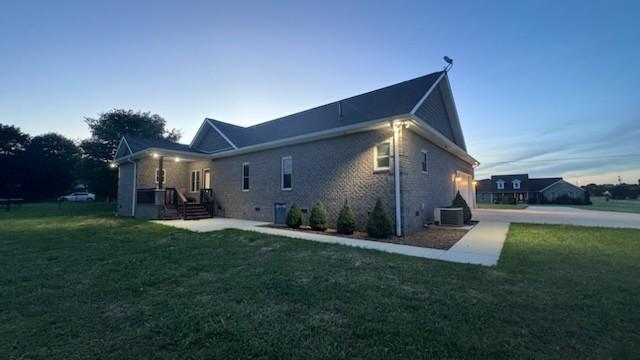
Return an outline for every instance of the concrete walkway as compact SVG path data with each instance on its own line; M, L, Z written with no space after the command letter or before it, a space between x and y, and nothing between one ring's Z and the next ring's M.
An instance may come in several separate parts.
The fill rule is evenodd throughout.
M214 218L195 221L175 220L162 221L161 219L152 222L198 232L216 231L226 229L235 229L258 232L267 234L326 243L346 245L361 248L378 250L397 254L462 263L476 264L488 266L496 265L507 233L509 224L504 222L492 222L480 223L471 230L449 250L434 249L375 241L354 239L320 234L265 227L260 226L268 223L245 220L225 218Z
M602 211L586 210L562 206L529 206L528 208L519 210L515 209L474 209L473 214L475 219L482 222L491 221L548 224L559 224L583 226L613 227L618 228L633 228L640 229L640 214Z

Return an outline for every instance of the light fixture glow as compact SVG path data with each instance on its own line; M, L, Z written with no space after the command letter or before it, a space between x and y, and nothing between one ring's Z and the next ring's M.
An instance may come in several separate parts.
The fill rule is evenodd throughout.
M117 164L113 162L112 161L109 165L110 168L116 168L117 166Z
M181 159L177 157L175 158L175 162L179 162Z
M152 154L153 158L158 158L159 155L157 153L153 152Z
M462 181L462 178L461 177L457 177L455 178L456 182L458 182Z

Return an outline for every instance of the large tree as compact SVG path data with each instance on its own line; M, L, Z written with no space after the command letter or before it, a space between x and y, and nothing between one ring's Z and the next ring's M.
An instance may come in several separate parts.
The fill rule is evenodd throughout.
M154 139L164 139L177 142L181 136L180 132L174 129L167 130L165 119L158 115L145 112L121 109L115 109L108 112L102 113L96 118L86 118L85 120L91 132L91 137L81 143L83 158L78 167L78 173L81 179L86 182L93 191L102 196L110 198L115 198L117 191L117 172L107 166L113 160L120 140L125 134Z
M13 198L23 197L24 193L23 184L26 178L26 173L21 156L25 150L29 143L30 139L29 135L25 134L16 126L0 124L0 170L0 198L6 197Z
M25 196L31 200L53 200L62 194L71 190L75 177L74 171L77 163L80 157L80 153L79 149L74 142L61 135L54 133L49 133L43 135L34 137L27 146L23 154L23 162L25 165L27 176L24 183L27 190Z

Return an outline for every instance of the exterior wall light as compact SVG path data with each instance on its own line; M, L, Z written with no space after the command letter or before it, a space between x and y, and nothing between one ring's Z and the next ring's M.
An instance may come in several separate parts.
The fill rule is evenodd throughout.
M158 158L159 155L157 153L153 152L152 155L153 158Z
M115 162L111 162L109 165L110 169L111 167L112 169L117 167L117 164Z

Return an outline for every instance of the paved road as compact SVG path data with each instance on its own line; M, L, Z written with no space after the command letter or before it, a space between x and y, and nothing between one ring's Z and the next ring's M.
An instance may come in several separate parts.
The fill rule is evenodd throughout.
M568 207L554 206L529 206L528 208L520 210L474 209L473 214L475 220L484 221L496 221L509 222L532 223L563 224L586 226L614 227L627 228L635 228L640 229L640 214L600 211L585 210Z

